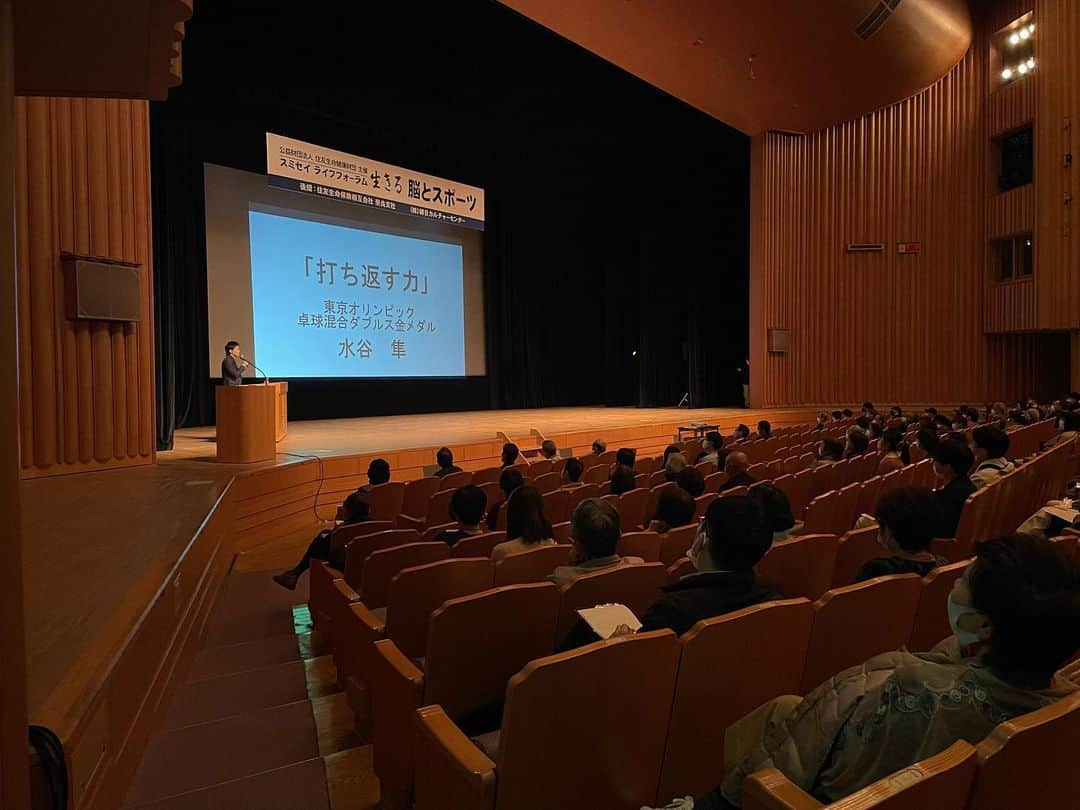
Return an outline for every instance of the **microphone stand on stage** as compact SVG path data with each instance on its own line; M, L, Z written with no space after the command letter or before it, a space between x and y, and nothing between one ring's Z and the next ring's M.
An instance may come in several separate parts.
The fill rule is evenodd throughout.
M269 385L269 380L267 374L260 368L251 360L241 355L241 359L248 363L258 372L263 374L264 378L264 385Z

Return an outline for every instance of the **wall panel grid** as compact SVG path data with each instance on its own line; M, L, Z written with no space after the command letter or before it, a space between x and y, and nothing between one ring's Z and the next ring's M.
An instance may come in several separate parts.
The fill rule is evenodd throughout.
M16 203L21 465L24 477L153 462L152 282L150 241L149 138L147 101L21 97L16 99ZM141 321L137 324L66 320L60 255L67 252L141 264Z

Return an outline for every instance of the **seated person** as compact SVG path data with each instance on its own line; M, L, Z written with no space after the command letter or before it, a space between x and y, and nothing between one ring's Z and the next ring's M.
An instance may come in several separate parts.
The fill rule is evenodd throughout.
M970 478L976 489L980 489L1015 469L1014 465L1004 457L1010 447L1010 438L1005 432L995 426L981 425L973 430L971 438L971 448L974 456L976 467Z
M911 461L903 430L898 427L890 427L885 430L881 437L880 444L881 449L877 471L877 475L883 475L901 469Z
M562 488L566 489L577 488L585 485L580 479L584 472L584 465L578 458L572 457L566 461L561 474Z
M538 547L555 544L552 527L544 513L542 496L536 488L526 485L517 490L507 503L506 522L506 535L509 539L495 546L491 555L491 559L494 563L508 555Z
M664 489L658 497L656 511L646 530L664 534L674 529L692 523L695 515L696 505L692 496L685 490L679 487Z
M677 445L671 444L664 449L660 465L660 469L664 469L670 456L675 453L680 453L680 449Z
M931 553L931 543L942 520L941 508L931 491L922 487L902 487L890 491L881 497L875 510L875 517L878 527L878 541L892 556L871 559L864 563L856 574L854 582L894 574L914 573L922 577L938 566L947 564L947 560Z
M828 466L837 463L842 459L844 452L844 445L837 439L830 437L825 437L818 446L817 458L811 467L817 467Z
M902 409L898 406L895 405L890 408L889 416L890 414L890 419L899 419L903 418L903 413Z
M772 533L772 542L784 541L790 539L790 532L797 524L791 512L790 502L785 492L777 487L770 483L760 483L749 490L749 497L756 501L762 509L770 525Z
M732 496L718 499L711 504L687 555L696 571L662 588L663 594L645 611L640 632L669 628L679 635L688 631L697 621L717 616L759 603L781 598L771 586L757 581L753 569L771 546L772 534L770 522L757 500L748 496ZM632 632L624 624L614 631L618 635Z
M849 408L845 408L841 411L843 419L850 419L853 415L853 411Z
M523 485L524 479L520 471L512 469L505 469L500 476L499 487L504 496L503 500L493 506L487 514L485 521L489 530L496 530L498 519L498 514L517 489Z
M829 416L828 412L822 411L818 414L816 423L813 429L815 431L819 431L825 429Z
M862 455L867 451L869 444L869 440L865 432L860 428L856 426L852 426L847 433L847 442L844 451L844 458L854 458Z
M368 484L359 487L355 492L365 494L372 492L373 488L389 482L391 477L390 465L385 459L377 458L370 462L367 472Z
M504 469L519 463L520 451L516 444L508 442L504 444L501 451L500 466Z
M949 595L947 607L954 635L929 653L889 652L837 674L803 698L786 696L772 700L729 727L726 739L734 743L723 753L728 772L721 786L700 799L686 797L667 806L681 810L713 810L741 806L741 789L746 777L762 768L775 767L801 789L826 805L947 748L959 739L976 746L1000 723L1036 710L1077 692L1078 686L1056 673L1080 648L1080 572L1056 544L1023 534L975 544L976 557Z
M630 491L636 488L635 477L632 468L622 465L616 465L612 471L609 478L610 486L610 494L616 495L620 495Z
M542 459L554 461L559 458L557 446L553 440L546 439L541 443L540 450L540 454Z
M557 567L548 579L558 585L564 585L583 575L610 568L643 562L639 557L620 557L616 551L620 533L620 516L612 504L599 498L587 498L577 505L571 518L570 532L572 544L571 565Z
M479 526L484 515L487 503L486 493L479 487L472 485L466 485L456 490L451 497L448 510L450 518L457 522L457 528L447 529L435 536L434 540L443 542L452 547L462 538L480 534L486 531Z
M1080 412L1074 411L1063 411L1059 416L1057 426L1061 432L1051 440L1046 443L1047 448L1052 447L1065 442L1074 442L1080 434Z
M770 422L766 420L760 420L757 426L757 439L767 439L772 437Z
M733 432L733 442L737 444L750 440L750 430L748 426L740 423Z
M932 457L939 443L938 433L931 427L924 427L919 429L916 435L916 443L925 453L927 457Z
M863 403L861 409L862 416L873 417L877 415L876 409L871 402L868 401Z
M441 447L436 454L436 461L439 468L432 474L436 477L441 477L462 471L462 469L454 464L452 451L446 447Z
M723 492L736 487L747 486L756 483L756 479L747 472L749 465L748 456L742 452L732 452L727 457L724 470L728 477L724 484L720 488L719 492Z
M1075 510L1080 504L1080 479L1074 478L1066 483L1065 500L1057 499L1051 500L1017 528L1017 533L1027 533L1049 539L1061 535L1078 533L1080 529L1080 516L1075 517L1071 522L1065 518L1071 516L1070 509Z
M633 470L636 460L636 451L632 448L620 448L616 454L614 465L621 465Z
M832 418L834 422L841 422L844 418L844 413L840 410L834 410L831 414Z
M289 590L295 590L300 576L309 568L311 559L326 561L339 570L343 570L345 563L345 545L335 544L333 540L333 529L324 529L317 534L300 560L293 568L273 576L274 581ZM342 507L344 518L339 525L346 526L366 521L369 514L369 506L364 493L358 490L347 497Z
M700 497L705 491L705 484L704 477L700 470L693 467L685 467L679 474L676 480L677 486L685 491L693 498Z
M669 455L664 466L665 477L666 481L677 481L680 474L689 466L686 457L680 452L676 452Z
M607 445L606 441L599 439L595 439L591 446L592 454L598 456L603 454L607 449Z
M942 513L942 519L935 537L940 538L954 538L965 501L977 489L968 476L975 460L966 443L950 439L946 439L940 442L934 454L933 470L943 485L932 493L940 505Z
M705 436L702 445L702 451L696 463L711 462L718 470L722 468L724 451L724 441L722 435L717 431L708 431Z

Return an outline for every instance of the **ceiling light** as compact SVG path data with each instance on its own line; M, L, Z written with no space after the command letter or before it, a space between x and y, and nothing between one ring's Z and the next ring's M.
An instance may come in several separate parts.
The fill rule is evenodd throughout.
M1036 24L1032 23L1028 25L1027 29L1029 33L1034 33L1035 29L1035 25Z
M1028 66L1024 63L1018 64L1017 71L1022 75L1028 73Z
M1020 39L1019 34L1013 33L1009 38L1009 44L1015 45L1019 43Z
M1030 57L1027 61L1026 64L1029 69L1034 69L1035 65L1035 61L1034 57Z
M1011 79L1013 74L1012 70L1009 68L1005 68L1001 73L1001 79L1007 80Z
M1019 38L1024 41L1030 37L1030 31L1026 28L1022 28L1019 32Z

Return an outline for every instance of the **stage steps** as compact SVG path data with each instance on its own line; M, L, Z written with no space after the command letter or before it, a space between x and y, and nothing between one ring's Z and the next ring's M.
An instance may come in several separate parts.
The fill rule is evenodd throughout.
M292 594L273 583L268 573L232 573L210 619L204 647L197 653L184 684L177 689L162 724L148 744L124 804L125 810L222 810L238 808L269 810L370 810L378 805L378 784L373 771L371 746L358 746L346 697L337 686L331 657L312 650L307 606L307 576Z

